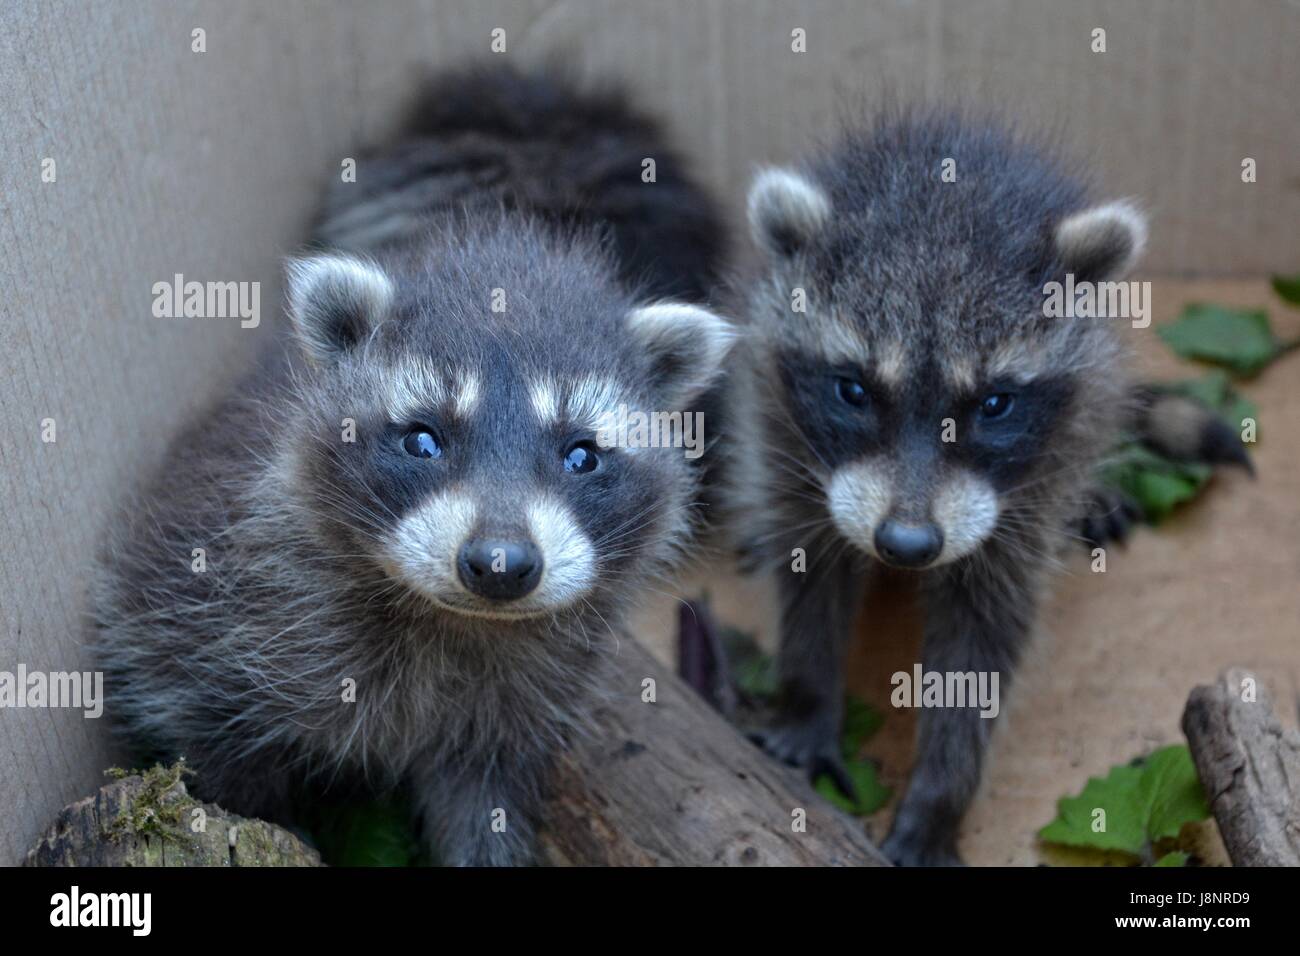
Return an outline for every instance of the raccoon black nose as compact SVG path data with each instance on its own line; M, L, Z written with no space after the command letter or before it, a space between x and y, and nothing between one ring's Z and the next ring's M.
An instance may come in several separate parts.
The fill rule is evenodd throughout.
M881 558L889 564L905 568L920 568L928 564L938 556L943 547L943 535L940 529L932 524L920 526L905 525L886 519L877 529L874 536L875 547Z
M531 541L508 541L476 538L463 544L458 555L458 576L469 591L486 599L506 601L522 597L536 588L541 578L543 560L537 547Z

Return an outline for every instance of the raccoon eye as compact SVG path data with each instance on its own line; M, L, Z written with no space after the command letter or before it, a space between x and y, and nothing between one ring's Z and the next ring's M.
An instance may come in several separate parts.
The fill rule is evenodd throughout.
M442 456L442 449L434 436L427 430L420 428L416 428L407 433L404 437L402 443L404 450L412 456L425 459L438 458Z
M569 473L582 474L593 472L599 465L600 460L591 443L584 441L575 444L567 451L563 459L565 471Z
M836 394L845 403L854 407L864 407L868 401L867 391L861 383L855 380L839 377L836 381Z
M979 412L982 419L987 420L998 420L1008 414L1014 403L1014 395L1007 393L993 393L986 396L980 403Z

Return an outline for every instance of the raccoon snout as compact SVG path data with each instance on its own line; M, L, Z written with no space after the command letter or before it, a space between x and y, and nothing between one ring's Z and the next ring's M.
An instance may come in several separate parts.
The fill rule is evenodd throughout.
M944 540L943 532L934 524L911 526L887 519L880 524L874 533L874 545L879 556L888 564L903 568L921 568L931 563L942 551Z
M536 545L529 541L510 541L486 539L475 539L464 543L458 552L457 569L460 580L471 593L490 600L503 601L518 599L533 591L541 580L543 565L542 555Z

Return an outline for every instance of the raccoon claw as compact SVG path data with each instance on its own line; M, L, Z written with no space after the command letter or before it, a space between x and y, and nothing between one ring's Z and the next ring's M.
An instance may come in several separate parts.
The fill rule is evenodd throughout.
M1253 478L1255 474L1253 462L1238 434L1224 423L1216 419L1207 425L1203 432L1199 449L1201 458L1204 462L1215 465L1235 465L1241 467Z
M934 846L892 831L881 846L882 853L896 865L902 867L961 867L965 865L953 846Z
M1124 544L1133 526L1144 518L1143 510L1137 502L1123 492L1112 488L1098 488L1093 491L1091 500L1080 527L1081 537L1088 548L1102 546L1112 541Z
M750 740L759 746L770 756L790 766L804 769L812 781L824 774L830 777L836 788L848 799L857 802L856 788L842 758L838 742L833 732L829 734L815 723L790 723L752 732L748 735Z

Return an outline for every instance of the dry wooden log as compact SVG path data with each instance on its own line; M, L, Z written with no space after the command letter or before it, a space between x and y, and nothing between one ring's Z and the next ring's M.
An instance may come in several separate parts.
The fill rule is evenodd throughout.
M286 830L272 824L233 815L212 804L202 803L189 796L175 769L158 767L141 775L131 774L101 788L97 794L65 807L51 827L26 856L27 866L320 866L319 854Z
M1181 724L1230 858L1236 866L1300 866L1300 733L1282 728L1276 719L1263 688L1248 671L1234 667L1224 672L1214 685L1197 687L1190 694Z
M577 745L561 762L540 843L546 862L564 865L888 865L859 822L830 805L797 773L774 762L733 728L688 685L657 663L639 643L625 638L618 650L609 704L600 712L597 732ZM241 818L190 798L175 769L157 768L143 776L131 775L64 809L55 824L28 854L27 865L154 865L177 866L319 865L319 855L287 831L266 822ZM654 702L643 701L644 680L654 680ZM194 809L201 809L206 826L193 832Z
M799 774L772 761L715 712L689 686L661 666L636 641L624 639L618 651L611 699L600 715L600 732L579 743L562 763L542 836L542 850L551 863L586 865L889 865L867 836L863 825L823 800ZM643 681L654 680L654 703L643 700Z

